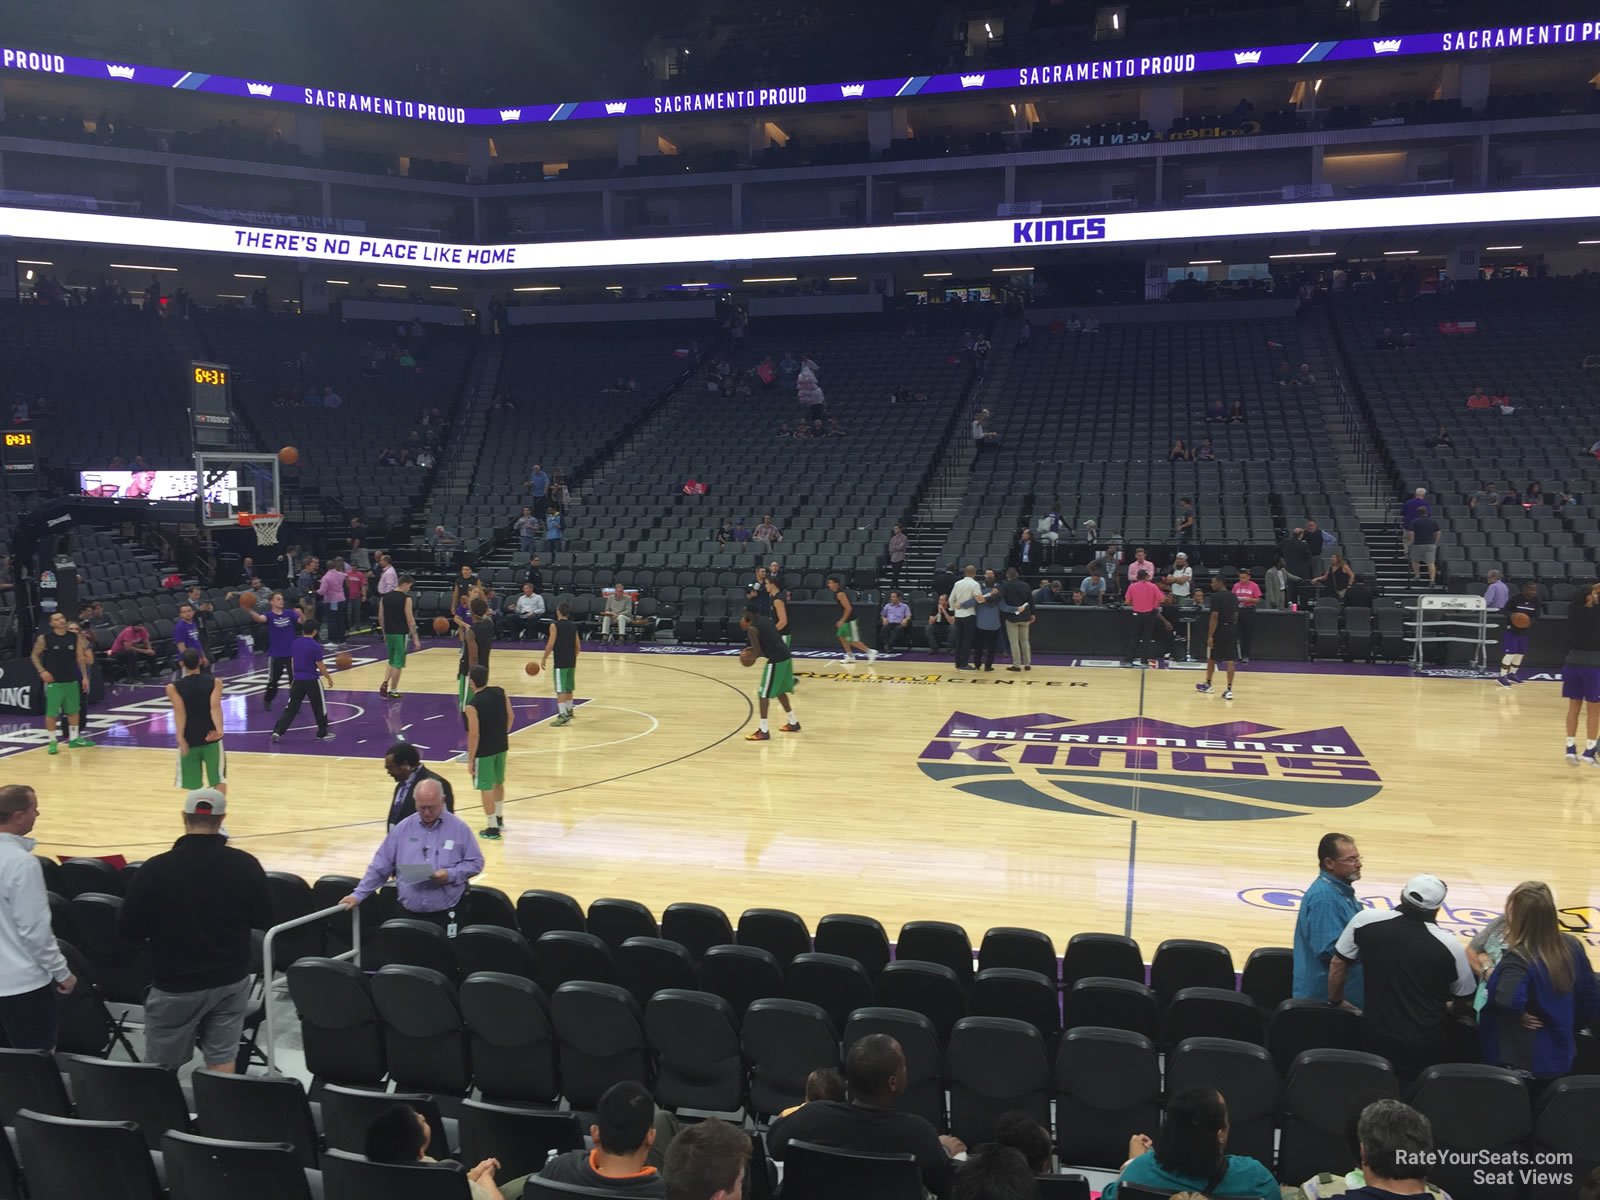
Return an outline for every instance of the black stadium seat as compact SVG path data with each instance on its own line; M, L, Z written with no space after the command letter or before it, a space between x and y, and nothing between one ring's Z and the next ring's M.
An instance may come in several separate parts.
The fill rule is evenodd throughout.
M375 1008L367 976L352 963L327 959L303 959L291 966L287 974L290 996L300 1016L307 1068L318 1081L363 1086L378 1084L386 1074L381 1022Z
M222 1141L283 1143L290 1146L296 1162L303 1168L316 1168L319 1157L318 1135L314 1118L304 1087L298 1080L288 1077L196 1071L190 1079L197 1111L197 1132L205 1137Z
M150 1149L159 1149L163 1135L170 1130L189 1132L191 1128L188 1105L179 1087L176 1073L157 1064L119 1062L73 1055L65 1063L76 1101L77 1115L87 1120L114 1122L130 1121L138 1126Z
M785 990L781 968L771 953L758 947L723 945L708 949L700 963L701 988L725 998L740 1022L751 1003L759 999L782 996Z
M383 1026L386 1059L390 1076L400 1090L457 1096L465 1096L473 1086L468 1033L461 1014L455 984L443 975L425 967L386 965L372 979L373 999Z
M485 1100L509 1104L553 1102L559 1094L554 1036L548 999L536 983L519 976L482 972L466 977L459 992L460 1009L469 1034L475 1086Z
M1056 1113L1057 1152L1061 1162L1117 1170L1125 1160L1130 1137L1158 1127L1161 1119L1162 1091L1161 1071L1154 1043L1142 1034L1104 1027L1085 1026L1069 1029L1063 1034L1053 1069Z
M518 926L530 944L536 944L545 933L556 930L585 931L584 912L573 898L562 893L530 888L519 896L515 907Z
M551 996L551 1012L563 1093L575 1108L592 1109L606 1089L623 1079L649 1084L650 1058L643 1027L643 1013L630 994L618 985L578 980L564 984Z
M881 1007L897 1007L919 1012L928 1017L941 1041L947 1041L957 1021L968 1013L967 998L954 971L942 964L898 958L880 972L874 987L874 1003Z
M575 1113L531 1110L526 1108L505 1106L469 1099L462 1103L459 1116L460 1155L462 1161L476 1164L491 1156L501 1162L496 1174L500 1180L515 1179L541 1169L551 1152L559 1153L583 1148L584 1132Z
M1300 1054L1288 1073L1283 1095L1279 1168L1282 1178L1304 1180L1324 1171L1340 1176L1359 1164L1352 1155L1344 1134L1352 1103L1374 1091L1398 1098L1400 1086L1392 1068L1380 1057L1354 1050L1313 1049Z
M965 930L958 925L937 921L912 921L902 926L896 942L896 959L937 963L950 969L963 990L969 986L974 974L972 946Z
M817 924L814 943L817 952L853 958L863 966L869 977L874 977L890 960L890 950L886 932L882 924L872 917L849 914L830 914L821 918Z
M533 951L520 931L497 924L473 924L460 929L456 937L448 941L453 954L458 977L463 980L478 972L490 972L520 976L531 981L538 977Z
M1431 1121L1435 1149L1459 1151L1509 1151L1524 1147L1534 1131L1527 1084L1514 1071L1478 1064L1454 1063L1430 1067L1419 1076L1408 1101ZM1480 1177L1481 1173L1465 1156L1453 1156L1430 1169L1430 1180L1453 1195L1458 1192L1488 1199L1518 1197L1520 1189L1514 1174L1510 1179Z
M737 1112L744 1102L745 1076L738 1021L725 1000L708 992L668 988L655 991L645 1009L645 1031L658 1066L654 1092L658 1104L672 1110L684 1107L711 1112Z
M1032 1024L1007 1018L973 1016L955 1022L946 1056L950 1080L950 1121L952 1134L972 1146L991 1140L996 1120L1006 1112L1023 1111L1044 1127L1050 1124L1050 1066L1043 1037Z
M656 991L666 988L695 990L698 985L696 965L687 949L675 942L656 937L631 937L616 952L616 962L620 981L632 994L642 1008L646 1006Z
M115 1196L122 1200L160 1200L164 1196L144 1137L132 1121L97 1121L39 1114L25 1109L15 1115L14 1122L18 1157L27 1179L30 1200L78 1200L91 1196Z
M746 1012L741 1030L742 1051L750 1066L749 1102L753 1113L770 1117L804 1101L806 1077L814 1070L839 1065L839 1037L824 1011L815 1005L779 997L754 1001Z
M713 946L734 944L733 928L722 909L696 903L680 902L668 906L663 912L661 922L661 936L684 946L697 963L704 957L705 952Z
M1265 1049L1250 1043L1219 1038L1193 1037L1179 1043L1167 1058L1165 1081L1169 1095L1190 1086L1211 1086L1222 1094L1227 1104L1230 1124L1229 1153L1254 1157L1264 1163L1272 1163L1279 1091L1277 1076Z
M1063 1004L1063 1027L1068 1030L1081 1026L1109 1027L1128 1030L1154 1040L1158 1036L1159 1006L1154 991L1142 983L1121 979L1089 976L1079 979L1065 994Z
M615 953L631 937L658 937L660 933L656 920L648 908L639 902L624 899L600 898L589 905L585 928L588 933L598 937Z
M204 1200L225 1195L230 1200L312 1200L307 1175L290 1144L216 1139L173 1131L164 1136L160 1147L172 1200Z

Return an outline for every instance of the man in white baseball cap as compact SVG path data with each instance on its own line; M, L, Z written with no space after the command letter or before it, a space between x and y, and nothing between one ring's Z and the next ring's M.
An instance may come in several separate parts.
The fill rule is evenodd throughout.
M1365 976L1364 1048L1390 1060L1403 1082L1409 1082L1428 1066L1451 1059L1452 1006L1456 998L1471 998L1476 982L1459 938L1438 928L1436 917L1448 894L1445 883L1431 874L1417 874L1404 885L1394 909L1364 909L1352 917L1335 944L1329 972L1329 1004L1342 1006L1349 963L1362 962Z

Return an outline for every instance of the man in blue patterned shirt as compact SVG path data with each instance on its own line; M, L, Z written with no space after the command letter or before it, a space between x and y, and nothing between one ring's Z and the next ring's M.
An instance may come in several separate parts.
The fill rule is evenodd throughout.
M1318 845L1319 875L1306 890L1298 912L1294 937L1293 997L1328 1000L1328 973L1334 945L1351 918L1364 907L1352 886L1361 876L1362 859L1352 838L1342 833L1325 833ZM1364 1000L1364 985L1360 963L1351 963L1343 997L1350 1006L1361 1008Z

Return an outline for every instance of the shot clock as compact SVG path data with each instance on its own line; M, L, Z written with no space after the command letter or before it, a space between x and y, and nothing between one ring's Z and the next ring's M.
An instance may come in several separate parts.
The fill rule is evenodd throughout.
M231 368L225 364L191 361L189 365L189 387L191 422L196 450L227 448L233 445L233 419L231 403Z
M25 429L4 430L3 441L0 445L0 471L3 475L3 489L9 493L32 493L38 490L37 450L34 431Z

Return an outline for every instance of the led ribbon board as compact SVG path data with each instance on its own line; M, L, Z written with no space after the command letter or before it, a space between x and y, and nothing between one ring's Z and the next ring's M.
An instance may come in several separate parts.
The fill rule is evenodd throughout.
M1086 82L1158 79L1205 73L1427 55L1466 55L1488 50L1521 50L1600 42L1600 20L1474 29L1075 61L1016 68L988 68L968 72L768 87L687 92L655 97L514 105L498 108L464 107L329 88L253 80L195 71L116 62L14 47L0 47L0 69L124 82L400 119L469 126L498 126L619 117L646 117L800 106L945 94L1045 88Z
M77 212L0 207L0 235L18 239L334 262L375 267L422 267L435 270L495 273L737 261L750 262L820 258L874 258L893 255L1050 248L1438 227L1600 219L1600 187L1282 203L1068 217L997 219L942 224L714 234L691 236L489 245L413 241Z

